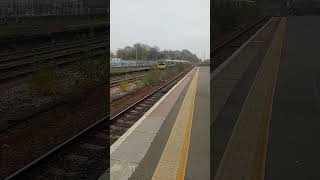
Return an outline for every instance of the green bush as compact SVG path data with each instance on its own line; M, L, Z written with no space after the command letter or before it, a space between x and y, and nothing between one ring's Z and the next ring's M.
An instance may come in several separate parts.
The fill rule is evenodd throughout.
M174 76L179 73L183 71L185 69L189 67L190 65L183 64L179 64L172 67L169 67L166 71L168 72L165 72L169 75L167 76Z
M172 67L168 67L164 70L160 70L156 69L152 70L146 74L142 82L146 86L151 86L160 82L160 81L165 80L171 77L176 75L181 72L185 69L191 65L189 65L179 64Z
M145 86L151 86L158 83L161 79L161 72L158 70L151 70L151 71L147 73L144 77L142 81Z

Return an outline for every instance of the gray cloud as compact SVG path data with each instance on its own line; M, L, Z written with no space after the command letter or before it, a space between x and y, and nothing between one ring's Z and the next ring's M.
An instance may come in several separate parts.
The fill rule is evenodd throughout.
M209 58L210 44L210 0L111 0L110 18L111 38L111 51L115 51L117 49L128 45L132 45L137 42L144 43L151 45L155 45L163 49L179 50L188 49L193 53L197 54L199 58L203 59L203 54L205 53L206 58Z

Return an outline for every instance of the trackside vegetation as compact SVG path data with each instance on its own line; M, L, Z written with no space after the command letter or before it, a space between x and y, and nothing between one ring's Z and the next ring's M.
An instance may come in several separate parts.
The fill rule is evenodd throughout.
M168 68L164 70L154 69L150 71L147 73L142 81L144 86L152 86L157 84L161 81L163 81L169 79L169 78L177 75L189 67L191 66L188 64L178 64L172 67L168 67Z

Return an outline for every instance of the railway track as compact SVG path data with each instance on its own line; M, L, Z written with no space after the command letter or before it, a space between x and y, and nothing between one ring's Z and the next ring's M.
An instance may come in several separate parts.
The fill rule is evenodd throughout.
M264 17L253 24L249 26L232 37L222 43L211 50L210 65L210 71L211 73L217 68L229 57L246 41L257 31L271 18L269 17Z
M109 146L108 139L113 143L115 139L114 138L125 132L129 128L155 103L168 91L176 84L176 82L192 69L192 67L159 87L155 90L136 102L110 118L110 114L106 116L90 126L68 139L43 155L4 179L5 180L10 180L15 179L19 180L50 179L66 180L77 179L96 179L104 173L109 164ZM109 138L109 126L111 126L111 137Z
M148 66L150 67L126 67L122 68L124 67L118 68L110 68L110 77L114 77L126 75L135 73L144 72L151 70L155 67L152 66Z
M110 87L115 87L121 85L123 83L127 83L134 82L140 80L142 80L143 79L145 75L139 75L137 76L125 78L120 78L122 79L118 78L120 79L111 80L110 85Z
M73 62L83 59L83 56L90 52L91 57L101 56L101 55L105 54L107 47L107 41L106 37L101 39L92 39L91 41L87 41L68 43L51 47L47 47L39 48L35 51L27 52L23 51L8 55L9 54L3 55L2 53L2 58L0 58L0 82L4 82L10 80L32 73L36 71L35 64L41 62L49 62L49 61L58 66L64 65Z
M46 52L55 51L59 50L59 48L61 49L79 45L79 44L84 43L89 43L96 40L106 39L108 37L104 36L98 39L94 38L87 39L83 40L72 41L72 42L61 43L54 45L50 45L34 48L30 48L18 50L10 52L0 53L0 63L5 62L15 58L32 56L42 54Z
M123 134L137 121L139 120L141 116L151 108L158 100L174 86L179 79L189 72L192 68L191 68L186 71L182 73L175 78L170 81L167 82L155 90L134 103L125 109L115 115L110 119L111 124L110 129L110 144L112 144Z

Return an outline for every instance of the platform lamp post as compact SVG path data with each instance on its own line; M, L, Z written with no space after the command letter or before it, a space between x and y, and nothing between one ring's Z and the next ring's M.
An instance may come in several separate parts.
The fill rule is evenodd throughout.
M205 59L205 51L203 54L203 63Z

